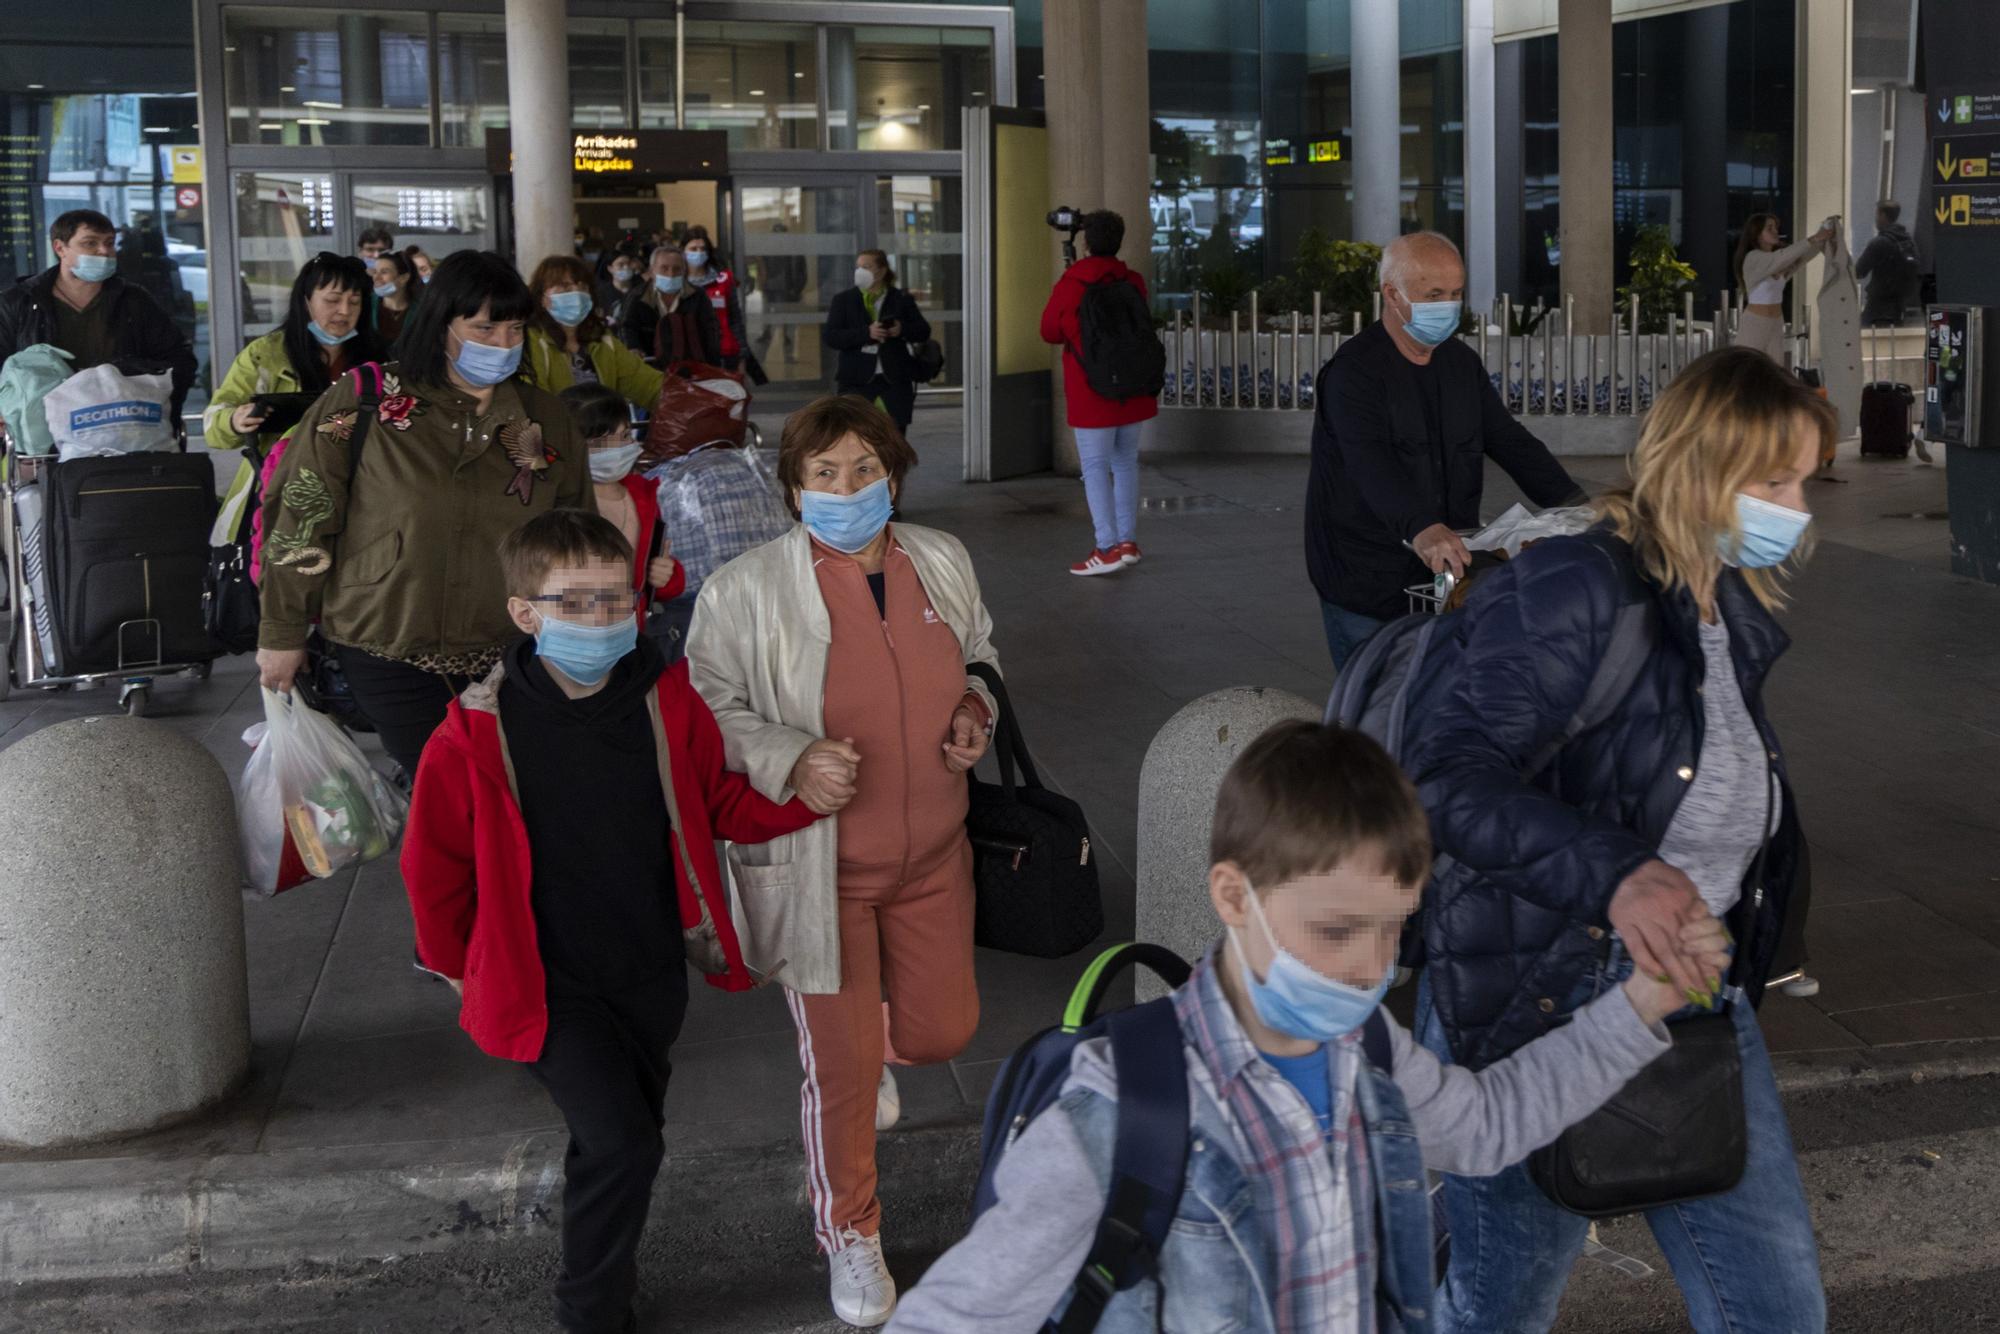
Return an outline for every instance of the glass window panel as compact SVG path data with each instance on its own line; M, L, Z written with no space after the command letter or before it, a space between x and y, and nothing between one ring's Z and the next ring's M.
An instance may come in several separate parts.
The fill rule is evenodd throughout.
M232 7L224 8L224 79L231 142L265 145L426 145L430 142L427 20L423 14Z
M821 334L826 311L836 293L851 284L859 242L859 190L847 185L820 186L742 186L737 194L745 248L736 265L747 290L745 305L746 329L760 361L773 382L824 386L833 379L834 354L822 345Z
M504 20L501 16L443 14L439 16L441 130L444 147L484 147L487 129L505 129L509 122Z
M623 129L632 123L626 96L626 49L630 35L625 20L568 20L572 127L584 129Z
M639 105L638 124L640 128L659 129L676 128L674 98L675 60L676 53L675 24L670 20L640 20L636 27Z
M356 179L351 183L356 234L369 227L382 226L389 231L397 248L419 245L435 262L456 251L466 249L489 249L493 246L491 191L487 184L442 182L435 179Z
M877 178L877 243L888 255L899 284L915 299L945 353L945 365L932 386L963 386L963 207L961 178L897 175Z
M691 22L686 25L686 129L727 130L732 149L818 149L817 31L808 24L714 22Z
M979 29L877 26L828 28L830 142L833 148L872 151L956 150L962 146L961 108L989 104L993 94L993 65L989 31Z
M285 318L292 282L308 258L333 246L335 217L333 178L284 174L237 173L234 180L238 240L237 252L244 305L242 325L246 341L276 328ZM216 358L225 364L234 357L234 349Z

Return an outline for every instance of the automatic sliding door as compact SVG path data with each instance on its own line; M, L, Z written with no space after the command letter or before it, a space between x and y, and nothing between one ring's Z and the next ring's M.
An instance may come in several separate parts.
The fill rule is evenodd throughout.
M855 256L862 245L861 182L827 184L740 184L737 191L744 249L735 266L745 281L745 320L753 348L773 383L800 386L833 386L833 355L822 346L821 332L827 310L835 294L852 284Z
M956 176L880 176L876 182L876 246L888 253L901 285L915 298L945 354L945 363L930 388L963 387L963 253L964 249L962 180Z

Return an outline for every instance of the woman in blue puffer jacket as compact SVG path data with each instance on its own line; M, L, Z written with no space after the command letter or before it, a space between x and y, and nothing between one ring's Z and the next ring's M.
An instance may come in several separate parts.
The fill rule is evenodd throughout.
M1459 864L1435 883L1425 911L1421 1038L1441 1057L1479 1069L1545 1033L1636 966L1704 994L1714 985L1679 956L1673 933L1692 915L1712 912L1730 924L1743 956L1725 986L1741 1052L1748 1147L1745 1173L1735 1189L1646 1214L1700 1331L1820 1334L1826 1322L1814 1237L1785 1119L1755 1014L1804 853L1804 840L1762 694L1766 675L1790 642L1776 621L1786 566L1801 559L1809 517L1803 486L1837 431L1829 407L1760 353L1732 347L1695 361L1653 406L1633 460L1633 484L1599 502L1604 522L1587 535L1539 544L1481 582L1454 634L1450 678L1429 691L1405 755L1431 817L1436 847ZM1454 1248L1435 1311L1440 1334L1547 1331L1588 1225L1548 1201L1520 1163L1491 1178L1446 1178ZM1609 718L1562 744L1628 607L1651 636L1644 666ZM1539 775L1523 776L1556 745L1557 757Z

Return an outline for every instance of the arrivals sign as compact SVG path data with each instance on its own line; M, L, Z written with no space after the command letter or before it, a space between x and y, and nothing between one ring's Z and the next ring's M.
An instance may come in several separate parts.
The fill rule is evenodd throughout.
M718 178L728 174L726 131L637 130L580 130L572 136L572 171L578 176L637 175L672 178ZM486 136L489 167L496 175L512 172L511 140L506 130L489 129Z

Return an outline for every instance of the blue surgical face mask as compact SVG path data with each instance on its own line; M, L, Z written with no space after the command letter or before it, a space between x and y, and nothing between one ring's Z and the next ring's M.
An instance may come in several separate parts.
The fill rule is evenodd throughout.
M703 249L687 249L684 253L690 268L700 269L706 266L709 253Z
M1357 1029L1379 1005L1393 975L1392 967L1372 990L1362 990L1323 975L1280 946L1264 914L1257 892L1245 882L1252 910L1274 953L1266 978L1259 982L1232 928L1229 935L1252 1006L1263 1023L1276 1032L1305 1041L1328 1042Z
M393 282L377 285L373 289L375 296L379 299L385 300L395 296L398 290L398 285Z
M541 624L536 634L537 653L572 681L586 687L596 686L606 678L617 663L636 647L638 626L636 616L625 615L604 626L590 626L564 620L539 612Z
M314 320L309 320L308 330L318 343L331 347L346 343L357 336L358 329L350 329L346 333L337 335L328 332Z
M679 275L654 275L654 286L661 293L671 295L679 293L683 288L685 279Z
M802 520L815 538L835 550L851 554L865 549L886 527L894 507L888 480L884 478L851 495L844 496L802 489L799 500Z
M1430 347L1438 346L1455 334L1461 322L1461 302L1453 301L1411 302L1411 318L1403 326L1405 332L1418 342Z
M618 481L628 475L642 453L642 445L634 442L610 447L592 449L589 454L589 467L594 481L606 483Z
M423 274L420 279L421 283L427 285L431 283L432 279L432 274Z
M494 385L513 375L518 369L522 356L523 347L519 344L509 347L498 347L461 338L461 350L453 359L453 366L468 383L480 388Z
M1779 565L1792 555L1811 522L1810 514L1739 493L1736 497L1736 511L1742 534L1741 546L1732 550L1730 536L1726 533L1719 536L1718 543L1723 560L1731 565L1754 569L1770 568Z
M590 293L572 291L551 294L548 300L548 308L551 314L558 322L567 327L574 327L581 324L590 314L594 306L594 300Z
M107 280L116 272L116 258L92 254L80 254L72 257L70 263L71 274L80 281L88 283L99 283Z

